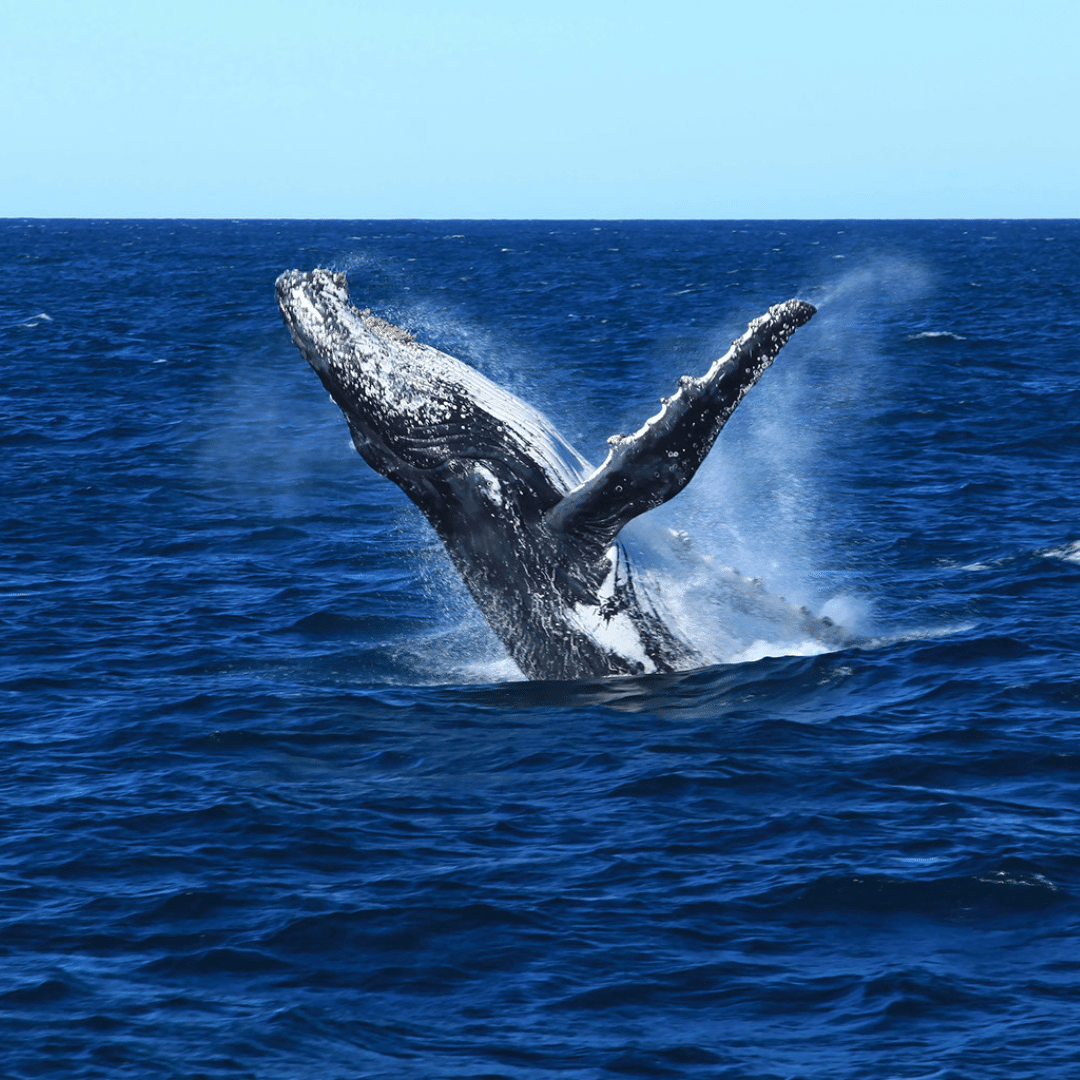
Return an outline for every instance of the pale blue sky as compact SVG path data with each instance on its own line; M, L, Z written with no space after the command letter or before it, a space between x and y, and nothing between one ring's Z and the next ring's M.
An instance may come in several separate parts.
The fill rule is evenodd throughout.
M26 0L4 4L0 20L1 216L195 217L502 218L1080 217L1080 4L1073 0L899 0L895 3L753 0L738 4L689 0L503 0L345 2L341 0L137 0Z

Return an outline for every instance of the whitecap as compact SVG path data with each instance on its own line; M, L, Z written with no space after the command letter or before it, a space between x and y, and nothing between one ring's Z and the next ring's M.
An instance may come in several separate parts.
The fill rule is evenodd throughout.
M758 639L739 652L730 657L727 662L733 664L754 662L762 659L792 656L810 656L821 655L834 650L828 646L818 641L807 641L799 643L774 642Z
M1076 540L1060 547L1048 549L1038 552L1041 557L1048 558L1056 558L1066 561L1080 563L1080 540Z

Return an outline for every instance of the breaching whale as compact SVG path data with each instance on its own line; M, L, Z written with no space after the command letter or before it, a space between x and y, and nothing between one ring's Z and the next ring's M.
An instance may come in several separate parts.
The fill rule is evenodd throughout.
M400 486L431 523L484 616L522 672L531 679L561 679L683 670L706 663L699 652L661 613L661 606L636 582L631 559L617 537L627 522L677 495L693 477L729 417L796 329L815 315L815 307L796 298L768 309L701 378L683 377L676 392L634 434L611 436L605 462L592 471L534 409L463 362L417 341L406 331L350 303L345 274L319 270L284 272L276 282L277 298L292 338L345 416L357 451L371 467ZM839 630L801 609L804 630L829 645L838 644Z

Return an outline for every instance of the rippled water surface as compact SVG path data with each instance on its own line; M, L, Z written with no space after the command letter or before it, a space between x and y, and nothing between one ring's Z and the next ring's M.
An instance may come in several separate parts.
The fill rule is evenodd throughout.
M0 810L0 1074L6 1077L331 1078L387 1077L1068 1078L1080 1070L1080 755L1076 732L1080 711L1080 222L92 222L0 221L0 635ZM657 513L657 527L685 528L703 553L850 627L857 645L826 655L772 655L769 641L741 641L754 660L673 675L560 684L523 681L473 608L433 536L401 493L357 458L339 413L288 339L273 301L277 273L322 265L347 270L353 298L469 362L542 409L594 463L611 433L636 429L684 374L698 374L768 305L798 294L820 307L735 414L691 488ZM737 637L722 607L702 599L699 618Z

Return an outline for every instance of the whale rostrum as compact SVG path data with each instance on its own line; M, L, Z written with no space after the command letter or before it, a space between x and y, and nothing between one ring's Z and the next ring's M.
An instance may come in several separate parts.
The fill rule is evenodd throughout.
M594 470L556 434L540 413L463 362L414 339L408 332L350 303L345 274L320 270L283 272L276 284L278 302L293 340L344 414L357 450L371 467L399 485L432 524L479 608L522 672L533 679L562 679L684 670L704 663L696 648L664 617L649 591L636 583L630 555L617 537L627 522L675 496L690 482L729 417L797 328L814 316L815 307L796 298L769 308L701 378L683 376L675 393L635 433L611 437L606 459ZM809 631L834 644L838 630L802 611Z

